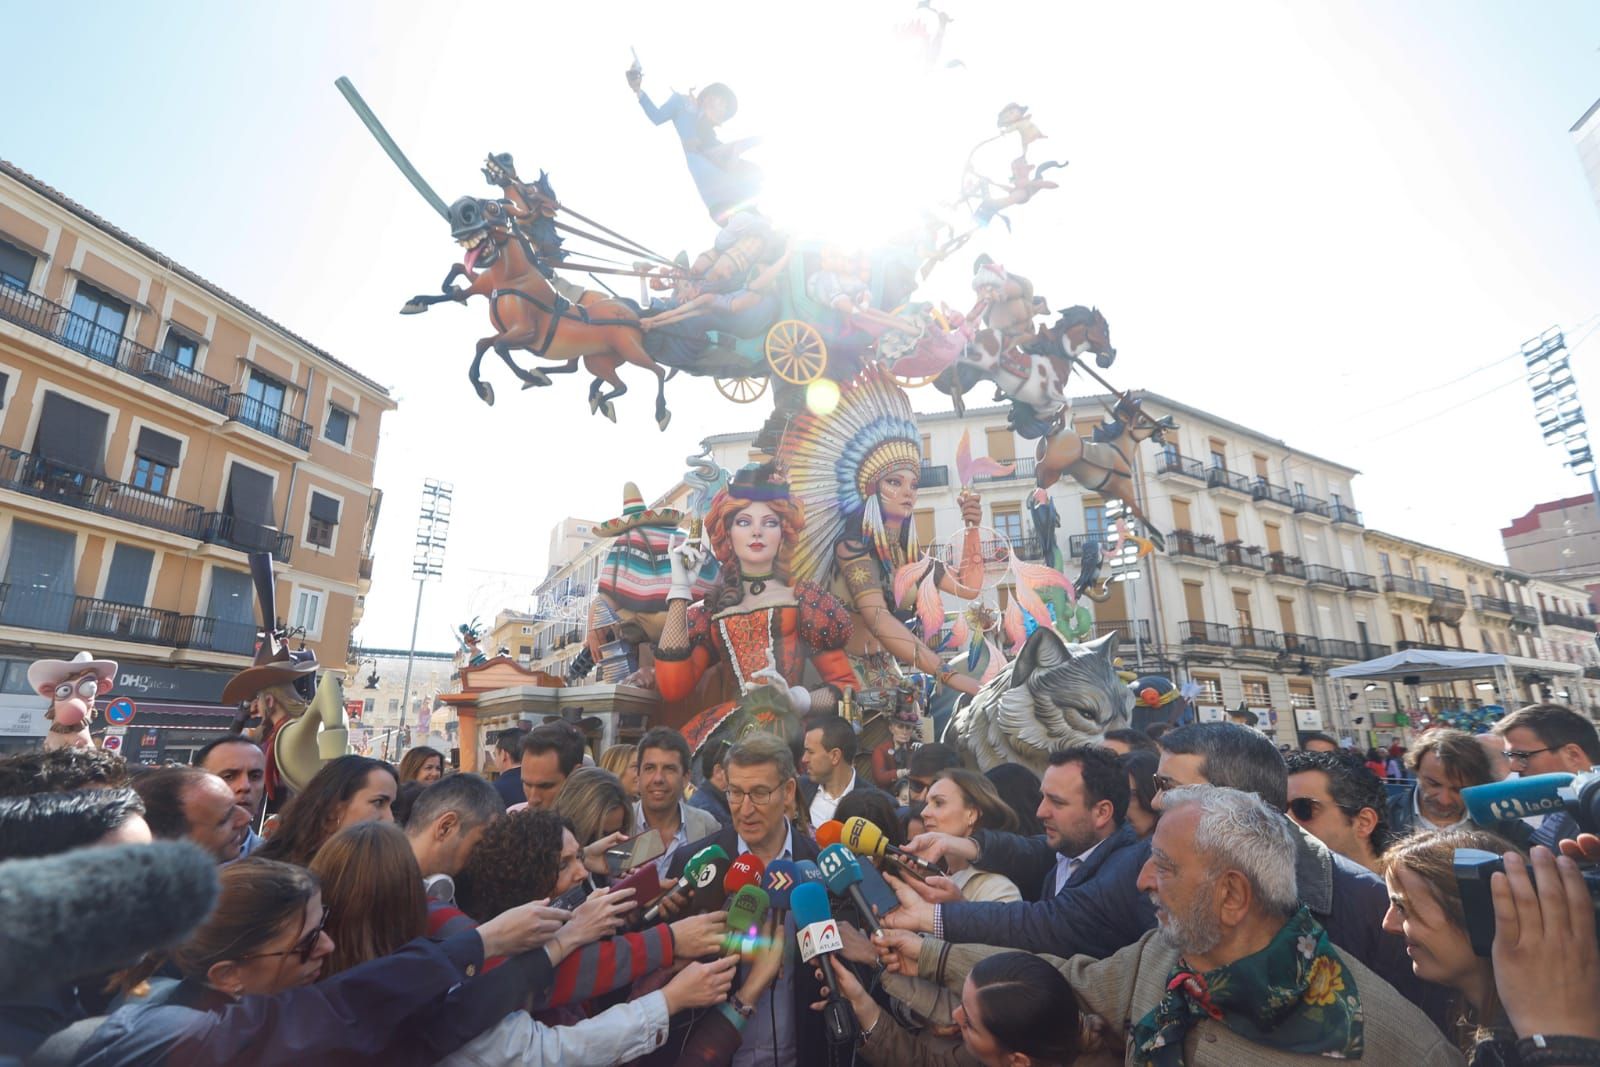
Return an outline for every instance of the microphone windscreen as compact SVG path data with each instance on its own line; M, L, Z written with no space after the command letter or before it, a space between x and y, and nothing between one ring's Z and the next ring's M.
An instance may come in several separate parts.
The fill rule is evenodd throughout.
M764 874L762 886L768 894L771 907L785 911L790 909L790 895L792 890L798 883L795 863L789 860L779 859L768 865Z
M844 825L836 820L830 820L818 826L815 835L816 841L820 848L839 843L844 832Z
M863 877L860 865L856 858L842 844L833 844L822 850L817 862L829 892L836 896L844 896L850 887L861 882Z
M796 882L797 886L809 882L822 882L823 880L820 870L815 862L807 860L801 860L794 863Z
M1501 820L1521 818L1565 809L1565 801L1558 791L1570 785L1574 777L1571 773L1558 772L1505 780L1461 789L1461 795L1472 821L1487 826Z
M739 890L728 903L726 925L729 934L739 938L756 934L770 907L768 893L754 885L746 885Z
M50 857L0 862L0 999L12 999L90 975L131 965L148 952L169 948L184 941L209 915L220 892L216 859L188 842L159 842L152 844L86 848Z
M882 854L886 842L880 828L864 818L857 816L845 821L842 842L848 850L859 855L873 856Z
M760 885L765 869L764 863L752 853L746 852L733 861L726 874L723 881L724 890L729 894L736 894L741 888Z
M798 886L791 892L791 907L797 927L804 927L815 923L828 921L832 916L827 891L823 884L816 882L809 882Z
M696 910L715 910L726 898L727 892L723 887L724 881L732 862L725 853L720 857L711 857L701 868L691 890L693 906Z

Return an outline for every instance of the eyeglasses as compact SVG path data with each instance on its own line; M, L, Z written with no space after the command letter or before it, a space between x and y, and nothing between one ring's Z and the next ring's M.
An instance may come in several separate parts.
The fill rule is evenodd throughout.
M75 691L78 696L87 700L91 700L98 695L98 681L95 676L91 675L79 679L75 682L69 681L61 683L55 688L54 699L59 700L66 700L71 698Z
M747 798L753 801L759 806L764 806L771 802L774 797L780 793L782 789L762 786L749 791L733 788L725 789L725 796L731 807L739 807Z
M1156 791L1158 793L1180 788L1184 785L1167 775L1160 774L1156 774L1151 777Z
M1534 755L1555 751L1548 747L1529 750L1506 750L1504 754L1508 762L1525 766Z
M330 906L324 905L322 915L316 926L294 945L290 949L272 952L255 953L237 958L241 960L298 954L302 963L309 963L328 922L331 910Z
M908 782L912 790L919 792L925 792L931 788L931 781L908 778Z
M1292 798L1288 803L1288 811L1297 821L1308 822L1314 819L1318 810L1323 806L1323 802L1309 797ZM1354 816L1359 810L1353 811L1341 805L1335 805L1342 812L1348 816Z

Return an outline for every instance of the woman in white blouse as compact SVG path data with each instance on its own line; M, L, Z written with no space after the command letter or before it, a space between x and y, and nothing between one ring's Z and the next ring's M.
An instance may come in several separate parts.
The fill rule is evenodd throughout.
M966 837L972 836L978 828L1016 832L1018 824L1017 816L1004 802L990 780L977 772L953 767L940 772L930 787L922 817L926 830ZM960 888L964 900L970 902L1014 902L1022 899L1017 886L1002 874L978 870L956 859L947 859L950 879Z

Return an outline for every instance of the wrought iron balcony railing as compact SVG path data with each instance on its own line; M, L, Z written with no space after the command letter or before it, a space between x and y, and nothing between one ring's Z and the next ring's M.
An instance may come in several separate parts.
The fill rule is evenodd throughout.
M1258 503L1273 504L1286 508L1293 508L1293 497L1289 490L1281 486L1276 485L1263 478L1257 477L1251 483L1251 494Z
M1320 657L1324 655L1322 648L1322 640L1314 636L1291 633L1282 633L1280 637L1283 649L1286 653L1294 655Z
M1306 568L1301 558L1278 552L1270 552L1266 558L1268 572L1275 576L1303 581L1307 578Z
M1361 512L1347 505L1335 503L1331 507L1333 521L1358 526L1364 525Z
M1295 494L1293 498L1293 505L1295 513L1310 514L1325 518L1331 518L1331 512L1328 502L1322 499L1303 494Z
M250 427L302 450L308 450L311 436L311 426L285 413L281 409L267 404L255 397L237 393L229 393L226 399L225 413L229 419Z
M1513 615L1513 606L1510 601L1502 598L1480 595L1476 595L1471 598L1474 610L1484 613L1495 613L1509 616Z
M206 616L183 615L177 619L175 647L188 649L242 655L254 654L257 635L256 624L224 620Z
M1216 562L1219 557L1215 539L1208 535L1202 535L1186 530L1174 530L1169 536L1170 551L1175 555L1202 559Z
M1014 464L1015 470L1009 474L983 474L975 477L975 483L1033 479L1037 461L1033 456L1019 459L1003 461Z
M1194 479L1202 482L1206 480L1206 470L1199 461L1176 455L1163 453L1157 463L1157 474L1174 474Z
M1344 572L1336 568L1314 564L1308 564L1305 569L1308 581L1312 583L1343 588L1346 584Z
M1282 651L1281 635L1273 631L1257 628L1233 627L1230 632L1233 646L1240 649L1270 652Z
M1119 655L1127 654L1135 645L1135 631L1138 636L1138 642L1148 647L1152 644L1148 620L1104 619L1095 619L1094 624L1093 637L1099 638L1115 631L1119 636Z
M0 599L0 624L30 629L105 639L169 646L173 645L177 614L169 611L23 587L12 583Z
M13 449L0 449L0 487L59 504L137 523L192 538L200 538L202 509L199 505L169 497L126 483L115 481L49 460L42 456Z
M1346 588L1353 592L1377 593L1376 579L1372 575L1360 572L1344 571L1344 576Z
M287 533L227 514L207 512L202 515L201 540L221 544L247 552L269 552L280 562L289 562L293 538Z
M1543 621L1547 625L1559 626L1595 634L1597 630L1596 620L1589 618L1546 609L1541 612Z
M1231 646L1230 628L1226 625L1194 620L1183 620L1179 625L1181 641L1185 644L1212 645L1226 647Z
M1264 571L1266 565L1263 553L1259 546L1246 546L1236 542L1219 545L1219 560L1223 566L1231 566Z

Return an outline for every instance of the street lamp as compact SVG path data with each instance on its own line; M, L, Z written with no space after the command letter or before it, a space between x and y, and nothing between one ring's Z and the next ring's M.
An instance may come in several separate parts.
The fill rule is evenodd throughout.
M441 578L453 500L453 484L429 477L424 482L416 535L413 564L413 578L417 581L418 589L411 640L409 648L403 694L400 711L400 728L404 729L409 705L416 641L423 593L425 582Z
M1600 508L1600 481L1588 437L1586 423L1563 334L1559 327L1551 327L1538 337L1528 341L1522 347L1528 382L1532 391L1538 425L1546 444L1560 446L1567 454L1564 464L1575 473L1588 476L1597 507Z

